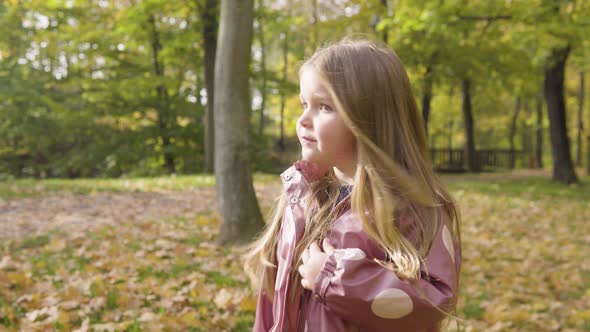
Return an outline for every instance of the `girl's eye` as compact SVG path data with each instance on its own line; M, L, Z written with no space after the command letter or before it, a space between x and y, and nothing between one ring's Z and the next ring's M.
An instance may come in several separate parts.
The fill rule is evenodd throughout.
M321 105L321 108L320 109L325 112L331 112L332 110L329 106L325 105Z
M307 109L307 103L303 103L305 102L301 103L301 105L304 111L305 110Z

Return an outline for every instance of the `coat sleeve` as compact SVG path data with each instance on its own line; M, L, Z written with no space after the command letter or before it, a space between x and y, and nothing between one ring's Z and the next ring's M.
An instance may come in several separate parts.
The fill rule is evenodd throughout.
M438 325L445 316L443 312L449 312L456 303L460 254L456 249L456 242L447 225L443 224L438 229L429 252L425 260L425 268L420 279L413 281L400 280L395 273L385 268L372 259L367 258L364 252L357 248L337 249L329 258L315 282L313 291L315 298L344 319L372 331L411 331L424 330Z

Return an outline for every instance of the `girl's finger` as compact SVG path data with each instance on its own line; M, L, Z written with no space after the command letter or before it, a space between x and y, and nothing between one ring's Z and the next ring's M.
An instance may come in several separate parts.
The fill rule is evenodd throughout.
M304 265L300 265L298 268L298 271L299 273L302 277L303 279L305 276L305 270Z
M309 258L309 251L310 250L306 249L302 252L301 258L303 263L306 263Z
M327 238L324 238L322 245L325 252L330 255L334 252L335 249L334 248L329 242Z
M316 254L321 252L321 251L317 243L315 241L313 241L309 248L310 254Z
M301 285L306 289L310 289L309 283L306 279L302 279L301 281Z

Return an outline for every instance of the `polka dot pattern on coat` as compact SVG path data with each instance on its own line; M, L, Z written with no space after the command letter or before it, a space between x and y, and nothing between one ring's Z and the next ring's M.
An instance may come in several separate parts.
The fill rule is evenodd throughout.
M389 288L384 290L376 296L371 305L372 312L377 316L388 319L394 319L401 318L410 314L413 309L413 303L409 295L401 289L395 288Z
M345 259L348 260L360 260L366 258L366 254L361 249L357 248L348 248L344 249L335 249L334 254L336 259L339 260Z

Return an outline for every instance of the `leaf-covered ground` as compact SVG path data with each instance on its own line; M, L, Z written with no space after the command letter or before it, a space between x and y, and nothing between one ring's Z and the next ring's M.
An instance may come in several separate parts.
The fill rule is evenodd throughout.
M0 185L0 231L0 331L250 331L255 308L254 293L249 287L237 249L216 247L213 242L219 223L211 177L194 177L127 180L17 181ZM590 331L590 260L586 255L590 246L590 178L583 176L581 185L565 187L551 182L545 173L518 172L512 173L444 176L461 205L464 264L461 278L462 291L458 314L466 331ZM279 178L256 175L257 194L266 210L280 189Z

